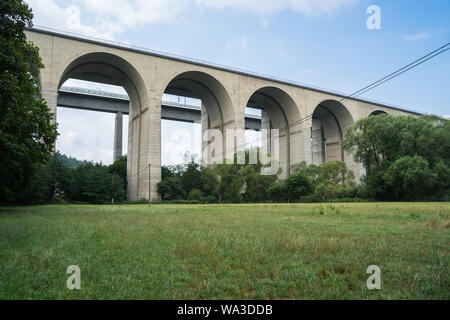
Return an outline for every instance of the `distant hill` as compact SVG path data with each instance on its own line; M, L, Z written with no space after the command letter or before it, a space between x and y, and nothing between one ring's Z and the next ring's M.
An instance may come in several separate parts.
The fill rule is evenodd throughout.
M82 161L70 156L67 156L58 152L60 156L60 158L65 165L72 168L76 168L81 165L84 164L85 164L89 161L84 160Z

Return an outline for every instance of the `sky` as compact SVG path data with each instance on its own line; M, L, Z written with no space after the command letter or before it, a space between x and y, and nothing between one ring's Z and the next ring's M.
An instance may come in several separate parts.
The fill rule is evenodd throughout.
M33 8L35 25L126 43L283 78L310 85L347 93L352 93L438 48L450 42L450 0L419 1L395 0L378 1L372 0L131 0L24 0ZM450 51L448 51L367 93L362 97L416 110L445 116L450 114ZM100 161L107 164L112 162L114 115L94 112L58 108L59 137L56 148L61 152L84 160ZM198 155L200 151L200 125L162 120L162 164L182 163L185 150ZM379 29L368 29L367 20L372 14L366 11L371 4L380 7L381 24ZM91 87L122 93L121 88L70 80L67 85ZM248 139L252 140L258 135L250 132ZM124 139L124 154L126 151L126 129Z

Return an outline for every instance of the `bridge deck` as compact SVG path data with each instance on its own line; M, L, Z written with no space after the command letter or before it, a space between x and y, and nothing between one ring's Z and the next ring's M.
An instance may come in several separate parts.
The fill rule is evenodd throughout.
M60 88L58 98L58 107L95 111L99 112L116 113L120 112L125 115L129 115L129 97L123 94L107 92L106 91L64 86ZM199 106L179 103L167 100L162 100L162 119L193 123L201 123L201 107ZM246 114L246 129L259 131L261 128L261 117L256 115Z

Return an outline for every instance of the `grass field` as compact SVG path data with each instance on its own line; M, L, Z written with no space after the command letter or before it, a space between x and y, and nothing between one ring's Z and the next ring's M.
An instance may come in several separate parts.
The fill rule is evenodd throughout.
M71 205L7 208L0 208L0 299L450 299L450 205L446 203L356 203L327 205L313 204L202 205L157 205L97 206ZM374 264L381 268L382 290L368 290L366 268ZM68 290L66 285L68 265L78 265L81 269L81 290Z

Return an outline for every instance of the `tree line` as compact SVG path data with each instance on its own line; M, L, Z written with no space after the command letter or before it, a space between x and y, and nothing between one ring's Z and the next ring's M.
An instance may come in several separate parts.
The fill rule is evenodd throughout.
M216 203L300 202L352 201L371 200L396 201L427 200L449 200L450 191L449 184L450 120L432 116L400 116L380 115L359 120L347 130L342 143L344 149L351 152L356 160L362 163L366 169L366 174L357 184L354 174L342 161L328 162L317 165L304 162L291 166L291 173L284 179L280 179L281 170L275 175L261 175L262 165L259 160L255 165L245 164L237 164L237 154L232 164L220 164L210 167L203 167L192 158L186 164L162 167L162 180L158 184L158 191L163 202ZM114 202L119 203L126 201L126 179L127 157L123 156L112 165L81 161L57 153L36 172L28 187L22 191L19 203L43 203L66 202L102 204ZM248 163L251 150L246 150L245 157Z
M126 167L127 157L123 156L111 165L104 165L100 163L96 163L84 161L79 161L56 152L47 163L37 170L28 188L22 192L23 197L19 203L28 204L65 203L90 203L95 204L118 203L126 201Z

